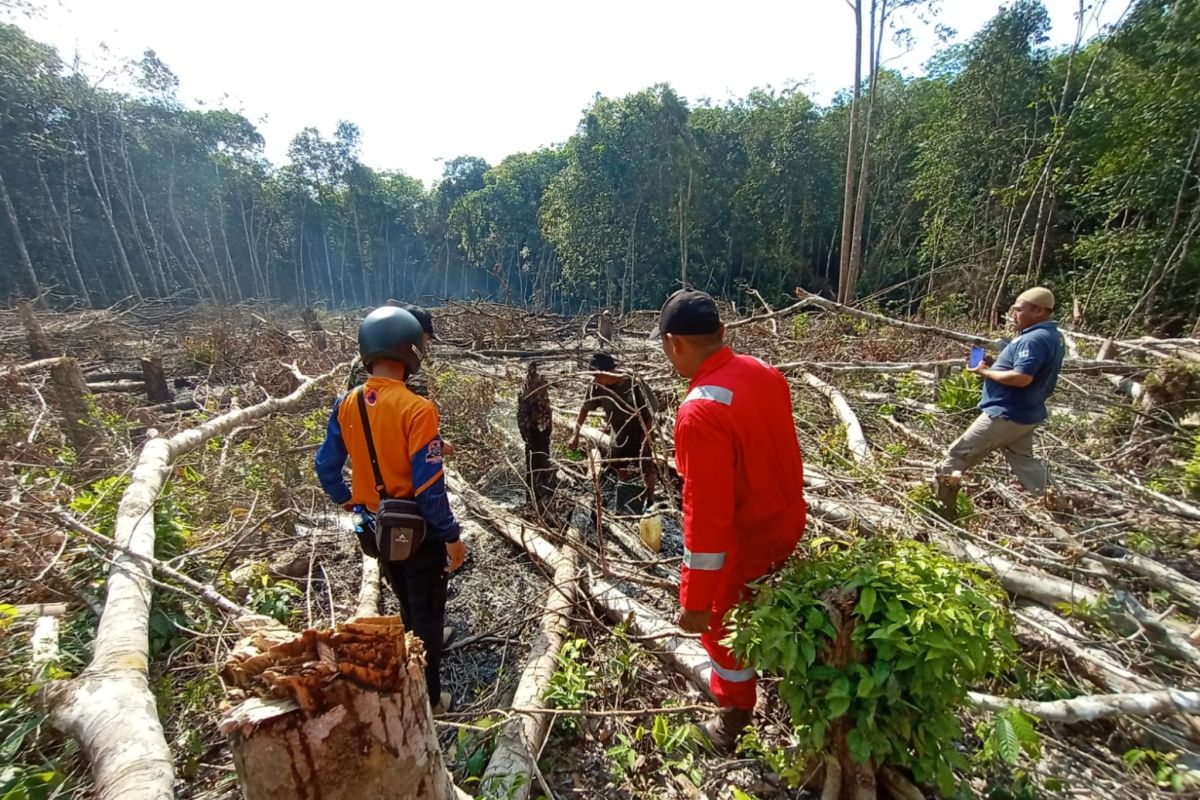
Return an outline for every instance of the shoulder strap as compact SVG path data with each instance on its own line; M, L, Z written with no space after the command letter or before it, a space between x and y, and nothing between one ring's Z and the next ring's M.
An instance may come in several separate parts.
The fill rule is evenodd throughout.
M376 489L382 499L387 496L386 489L378 462L377 453L373 439L365 398L365 385L357 388L357 403L362 421L366 442L376 485Z

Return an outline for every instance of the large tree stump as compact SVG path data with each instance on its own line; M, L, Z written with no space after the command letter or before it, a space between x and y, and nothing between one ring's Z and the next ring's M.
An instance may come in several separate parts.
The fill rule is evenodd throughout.
M90 418L90 409L86 398L91 394L78 363L74 358L67 358L51 366L50 371L52 390L51 401L61 417L65 434L76 454L77 463L83 463L94 454L101 440L101 432Z
M161 357L147 355L139 359L146 392L149 402L156 404L167 403L173 401L173 395L166 381Z
M18 305L19 316L25 331L27 343L31 357L35 359L43 359L53 357L56 353L47 336L36 317L33 306L30 302L26 301Z
M391 800L405 798L441 800L455 797L455 791L443 761L426 692L424 647L420 640L405 632L399 617L361 617L340 625L333 631L306 631L298 635L268 624L237 645L222 671L232 701L244 700L221 721L221 728L229 737L244 800Z

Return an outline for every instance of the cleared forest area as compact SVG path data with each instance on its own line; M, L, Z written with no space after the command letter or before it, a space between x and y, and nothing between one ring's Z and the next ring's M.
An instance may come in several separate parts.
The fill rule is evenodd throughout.
M339 512L318 488L310 466L334 395L345 386L359 316L256 305L187 308L145 301L72 314L9 308L0 327L4 556L0 738L5 796L235 797L241 710L269 683L314 715L338 698L312 691L305 675L368 669L354 654L355 637L394 634L345 624L396 611ZM1024 495L997 460L970 474L953 523L938 515L930 487L932 466L973 415L979 381L961 370L963 346L994 339L951 320L900 320L800 293L790 305L727 316L733 346L779 365L792 382L796 427L805 456L809 527L798 559L817 557L834 543L874 540L899 548L922 541L956 562L974 564L1003 590L998 603L1020 648L1011 664L970 689L957 715L964 732L955 779L959 796L1143 798L1173 791L1190 795L1199 772L1200 564L1195 557L1200 516L1197 366L1200 343L1187 339L1107 342L1076 334L1039 446L1061 490L1049 507ZM428 721L456 790L486 797L792 797L829 776L801 752L780 680L767 675L754 730L733 758L716 757L699 743L687 722L711 705L700 643L673 627L682 546L669 430L686 384L669 370L652 332L653 315L571 317L479 302L452 302L435 310L440 336L426 369L447 440L456 445L448 480L471 556L451 582L448 621L458 630L442 664L456 713ZM653 387L665 408L654 454L666 479L661 548L650 550L639 533L639 517L616 512L615 487L599 474L606 434L588 426L581 451L568 451L570 420L585 392L587 356L602 346ZM544 505L527 503L516 409L528 360L538 361L551 386L557 489ZM253 658L305 629L338 633L305 634L294 676ZM936 786L881 769L880 796L937 795ZM384 697L396 687L360 679ZM393 656L411 658L412 639Z

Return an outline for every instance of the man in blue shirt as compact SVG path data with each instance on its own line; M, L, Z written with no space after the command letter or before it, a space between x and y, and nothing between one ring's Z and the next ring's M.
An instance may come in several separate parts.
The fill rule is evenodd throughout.
M951 445L937 471L938 494L948 512L953 513L953 502L963 472L979 463L987 454L1000 449L1025 490L1041 497L1046 491L1048 482L1047 466L1033 455L1033 433L1048 417L1046 401L1055 389L1064 356L1064 343L1052 316L1055 301L1051 290L1037 286L1022 293L1009 311L1017 334L994 361L989 356L970 370L985 379L979 408L982 412L969 428Z

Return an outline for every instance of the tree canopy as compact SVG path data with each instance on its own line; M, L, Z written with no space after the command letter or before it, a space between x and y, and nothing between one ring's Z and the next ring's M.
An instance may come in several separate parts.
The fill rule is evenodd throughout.
M1200 224L1200 131L1193 108L1200 93L1200 6L1181 0L1139 0L1115 29L1066 49L1046 46L1048 16L1038 0L1014 0L968 42L942 49L922 76L906 77L878 66L888 15L915 2L855 0L869 24L868 61L860 83L822 107L796 87L757 90L727 103L690 102L665 83L619 98L595 96L568 142L490 163L472 155L451 159L432 189L401 173L369 168L360 161L358 127L343 120L329 139L311 127L294 136L284 165L267 162L262 137L250 121L232 110L187 108L176 96L177 78L154 50L132 65L135 88L121 93L96 86L14 25L0 25L0 213L0 294L98 306L130 297L186 297L219 303L251 298L336 306L376 305L389 297L425 299L476 294L563 310L656 307L669 290L687 283L736 300L749 287L778 303L797 286L846 299L870 299L910 311L948 309L999 316L1019 286L1045 282L1074 302L1078 322L1098 328L1191 332L1200 320L1200 259L1192 244Z

